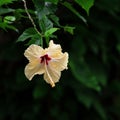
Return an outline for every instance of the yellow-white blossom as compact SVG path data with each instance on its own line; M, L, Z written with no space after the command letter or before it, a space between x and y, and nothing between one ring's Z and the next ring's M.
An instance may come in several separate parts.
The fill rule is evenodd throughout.
M62 52L61 46L57 44L54 44L52 40L49 43L49 47L44 49L41 47L37 45L33 44L31 45L26 49L24 54L25 56L29 61L29 62L25 68L25 73L26 77L30 80L32 80L33 76L37 74L41 75L39 74L44 74L44 78L47 83L51 84L52 87L56 86L55 85L55 83L59 81L61 75L61 71L64 71L62 70L67 69L68 59L68 54L67 52L63 53Z

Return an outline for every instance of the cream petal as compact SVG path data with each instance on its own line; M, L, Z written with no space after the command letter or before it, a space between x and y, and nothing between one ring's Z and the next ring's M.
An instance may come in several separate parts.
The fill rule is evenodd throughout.
M49 47L45 49L46 53L53 58L58 57L60 57L62 53L61 50L62 52L61 46L58 44L54 44L52 40L49 42Z
M60 71L56 71L55 69L50 67L49 65L45 65L45 71L44 78L47 83L51 84L52 87L54 87L56 82L58 82L60 78L61 74L61 72Z
M68 53L66 51L62 56L61 54L61 58L52 59L49 63L49 66L54 69L58 71L63 71L61 70L67 69L68 59Z
M49 48L52 49L61 51L62 50L60 45L58 44L54 44L53 40L50 40L49 44Z
M37 58L38 58L43 55L44 51L45 50L41 47L37 45L33 44L31 45L26 49L24 54L25 56L25 58L26 56L29 61L33 61Z
M39 74L39 75L44 73L45 72L43 64L38 63L40 64L36 63L38 62L33 62L28 64L27 64L25 68L25 73L26 77L30 80L35 76L33 75Z

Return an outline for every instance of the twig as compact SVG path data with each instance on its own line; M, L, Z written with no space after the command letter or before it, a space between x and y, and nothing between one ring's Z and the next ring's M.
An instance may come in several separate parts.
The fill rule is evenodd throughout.
M27 14L34 28L38 34L42 37L42 35L38 30L31 16L28 11L27 4L26 6L26 1L25 0L21 0L24 2L24 7Z

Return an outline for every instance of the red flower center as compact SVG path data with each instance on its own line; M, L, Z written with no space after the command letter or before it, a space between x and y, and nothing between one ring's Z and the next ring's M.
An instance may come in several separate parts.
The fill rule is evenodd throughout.
M45 55L40 57L41 59L40 63L46 63L48 66L48 62L52 59L48 56L48 54Z

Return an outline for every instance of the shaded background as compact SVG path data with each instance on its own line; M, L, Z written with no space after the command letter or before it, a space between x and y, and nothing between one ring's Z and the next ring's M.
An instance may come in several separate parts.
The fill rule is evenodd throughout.
M26 44L27 42L16 43L16 40L25 29L32 26L30 22L27 18L21 17L18 16L16 21L12 24L19 30L19 32L6 28L6 30L0 29L0 67L1 71L0 75L0 120L56 120L68 120L72 119L77 120L79 119L84 120L120 120L120 53L120 0L96 0L93 7L90 10L89 17L84 10L73 1L69 1L76 9L79 12L85 17L87 21L87 25L70 11L61 4L58 4L57 8L57 12L55 14L59 17L61 25L69 25L75 27L74 34L72 35L67 32L64 32L62 29L56 33L58 40L54 39L55 43L60 43L64 51L68 52L70 57L69 60L69 69L63 72L59 83L57 83L55 88L51 88L50 85L46 84L42 77L43 76L35 76L31 82L27 80L24 74L24 66L28 63L27 59L23 55L24 51L27 47ZM24 9L22 1L18 1L11 4L5 5L4 4L3 8L12 8L17 10L19 8ZM34 10L33 2L28 2L29 9ZM1 14L0 19L3 19L6 14ZM7 13L8 16L14 13Z

